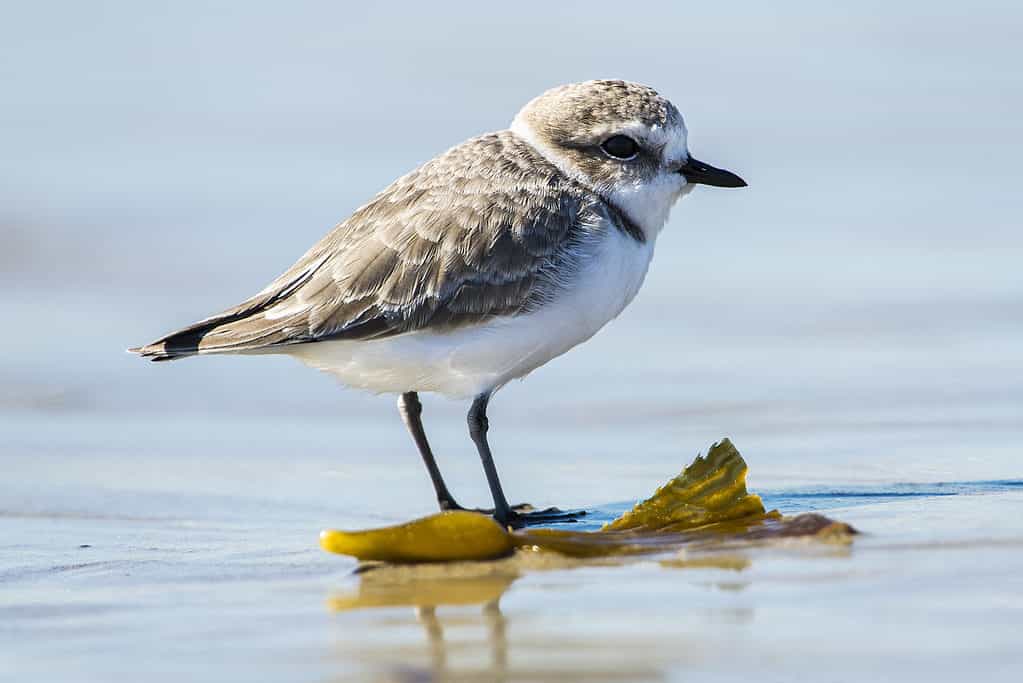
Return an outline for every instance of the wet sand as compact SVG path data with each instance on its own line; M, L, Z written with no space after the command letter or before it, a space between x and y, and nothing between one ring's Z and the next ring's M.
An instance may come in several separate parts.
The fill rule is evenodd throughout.
M52 480L1 486L7 506L0 514L0 596L4 669L23 680L138 680L221 680L243 676L249 680L687 680L693 677L771 680L959 680L982 668L987 680L1011 680L1023 660L1018 637L1023 630L1023 539L1018 520L1023 511L1023 481L1004 481L918 486L871 485L765 490L765 505L794 513L812 506L863 531L850 545L793 539L768 545L583 561L525 552L504 561L376 569L357 573L355 561L318 550L317 529L345 517L349 526L382 524L380 515L352 515L328 499L301 504L232 491L146 492L150 468L123 456L120 471L147 473L146 482L122 481L103 490L75 489L60 473L78 478L70 459L47 457ZM593 528L630 506L627 502L602 506L578 529ZM214 467L202 489L231 471ZM276 465L255 460L253 477ZM595 468L581 478L594 482L604 477ZM371 507L353 493L355 507L373 512ZM412 514L390 511L391 522Z

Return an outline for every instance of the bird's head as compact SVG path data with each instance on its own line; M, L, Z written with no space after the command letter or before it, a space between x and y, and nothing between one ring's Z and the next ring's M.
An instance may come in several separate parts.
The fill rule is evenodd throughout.
M524 106L514 119L510 130L526 141L564 173L597 192L623 211L647 233L655 235L662 228L675 201L698 184L726 187L743 187L747 184L737 175L694 159L688 152L686 127L682 116L672 103L647 86L619 80L596 80L561 86L547 91Z

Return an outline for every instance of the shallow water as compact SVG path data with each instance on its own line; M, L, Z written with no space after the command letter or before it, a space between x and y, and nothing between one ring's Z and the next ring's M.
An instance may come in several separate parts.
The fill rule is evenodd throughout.
M324 5L142 6L130 3L12 7L0 24L4 101L0 117L0 466L0 675L16 680L422 679L445 670L453 680L716 680L1011 679L1021 664L1023 317L1019 178L1021 12L1012 4L861 3L847 10L809 3L678 6L631 22L626 50L617 5L521 4L514 14L431 6L422 10ZM747 177L743 192L697 191L675 209L641 295L623 316L587 344L499 393L492 404L492 437L499 468L513 502L596 508L581 529L618 515L722 436L730 436L750 463L749 487L785 513L820 509L865 531L851 547L789 547L746 551L719 566L694 566L684 558L648 558L621 566L535 567L476 586L483 604L441 606L434 617L405 606L334 612L329 601L360 590L353 563L317 549L320 528L388 525L433 511L429 484L388 397L362 397L284 358L209 359L153 367L122 351L250 295L388 180L471 134L504 126L521 103L556 83L612 74L648 82L675 100L687 116L694 155ZM426 424L451 488L468 506L488 503L484 481L464 426L464 406L426 397Z

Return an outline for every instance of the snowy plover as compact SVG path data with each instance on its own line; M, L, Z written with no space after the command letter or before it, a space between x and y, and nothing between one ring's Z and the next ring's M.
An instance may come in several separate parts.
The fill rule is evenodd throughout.
M495 517L503 523L524 524L529 518L508 507L487 441L487 404L495 391L591 337L625 308L642 284L659 234L673 204L696 184L730 187L746 186L740 177L696 160L688 154L686 128L677 107L647 86L622 81L598 80L553 88L525 105L508 129L467 140L400 178L330 232L285 273L248 301L132 351L159 362L204 353L282 353L337 376L346 386L399 395L398 407L426 465L442 509L459 508L445 484L423 431L418 391L473 399L468 415L469 433L479 453L493 498Z

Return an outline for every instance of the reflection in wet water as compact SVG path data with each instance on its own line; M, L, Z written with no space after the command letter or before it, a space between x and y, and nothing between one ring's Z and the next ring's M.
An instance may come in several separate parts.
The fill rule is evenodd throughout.
M457 567L446 577L443 569L432 567L420 570L413 568L402 570L382 566L361 573L358 589L354 594L334 596L328 602L330 609L340 612L358 609L401 606L424 607L475 605L498 600L517 577L518 573L503 573L478 576L464 575L466 570ZM431 570L442 575L434 578L417 576L418 572Z
M357 591L332 597L327 604L334 611L408 607L408 616L377 626L394 630L398 624L417 623L423 632L418 646L405 646L397 653L392 648L361 650L358 655L368 658L390 681L560 681L564 680L639 681L660 679L662 671L625 652L612 667L603 663L607 643L584 641L567 630L559 637L538 639L528 633L530 619L521 620L516 638L510 638L512 621L501 609L501 598L519 576L515 573L476 576L473 571L486 571L481 565L462 565L450 570L454 576L445 578L429 577L442 569L431 567L395 570L385 567L361 573ZM414 666L415 661L423 661L425 666Z
M508 662L507 621L501 611L499 600L520 574L512 570L474 575L472 565L455 569L446 577L438 567L394 568L383 565L369 568L359 574L359 586L353 593L336 595L328 600L328 607L336 612L393 607L411 607L425 634L430 664L428 672L411 669L393 669L393 658L379 664L390 669L395 681L424 681L422 674L428 673L426 680L450 680L456 676L458 665L449 654L449 644L445 636L444 620L438 614L438 608L480 606L479 618L459 619L458 630L461 635L468 627L482 626L489 660L483 670L473 669L473 675L487 675L486 680L507 681Z
M553 638L536 639L528 633L530 617L523 620L516 638L510 637L512 621L501 609L501 599L524 574L590 566L624 565L636 560L624 558L585 561L546 554L521 553L514 558L494 562L412 565L365 565L358 574L358 586L328 598L328 608L337 613L408 608L404 616L375 623L393 632L399 625L417 624L422 630L418 645L403 646L401 652L361 649L358 654L369 659L393 681L428 681L585 680L618 681L659 680L664 672L654 664L665 659L662 638L648 635L628 653L622 648L634 639L623 632L617 644L582 640L569 629ZM746 589L748 582L726 578L728 574L741 574L753 564L751 555L736 552L690 553L683 551L658 563L666 569L711 572L724 578L709 582L693 579L693 584L714 591L736 592ZM754 609L738 607L712 610L693 615L709 623L742 625L754 618ZM546 668L538 662L550 659L554 651L571 665ZM609 651L618 653L613 666L599 665ZM408 663L417 661L429 662L421 668ZM650 651L662 651L658 657L649 657Z
M501 611L498 600L483 604L482 611L483 623L486 629L486 637L491 659L486 672L491 680L498 681L508 680L508 647L506 633L507 622ZM418 607L416 611L417 619L425 626L431 658L431 671L433 680L448 680L454 672L449 669L447 651L442 625L437 616L437 607Z

